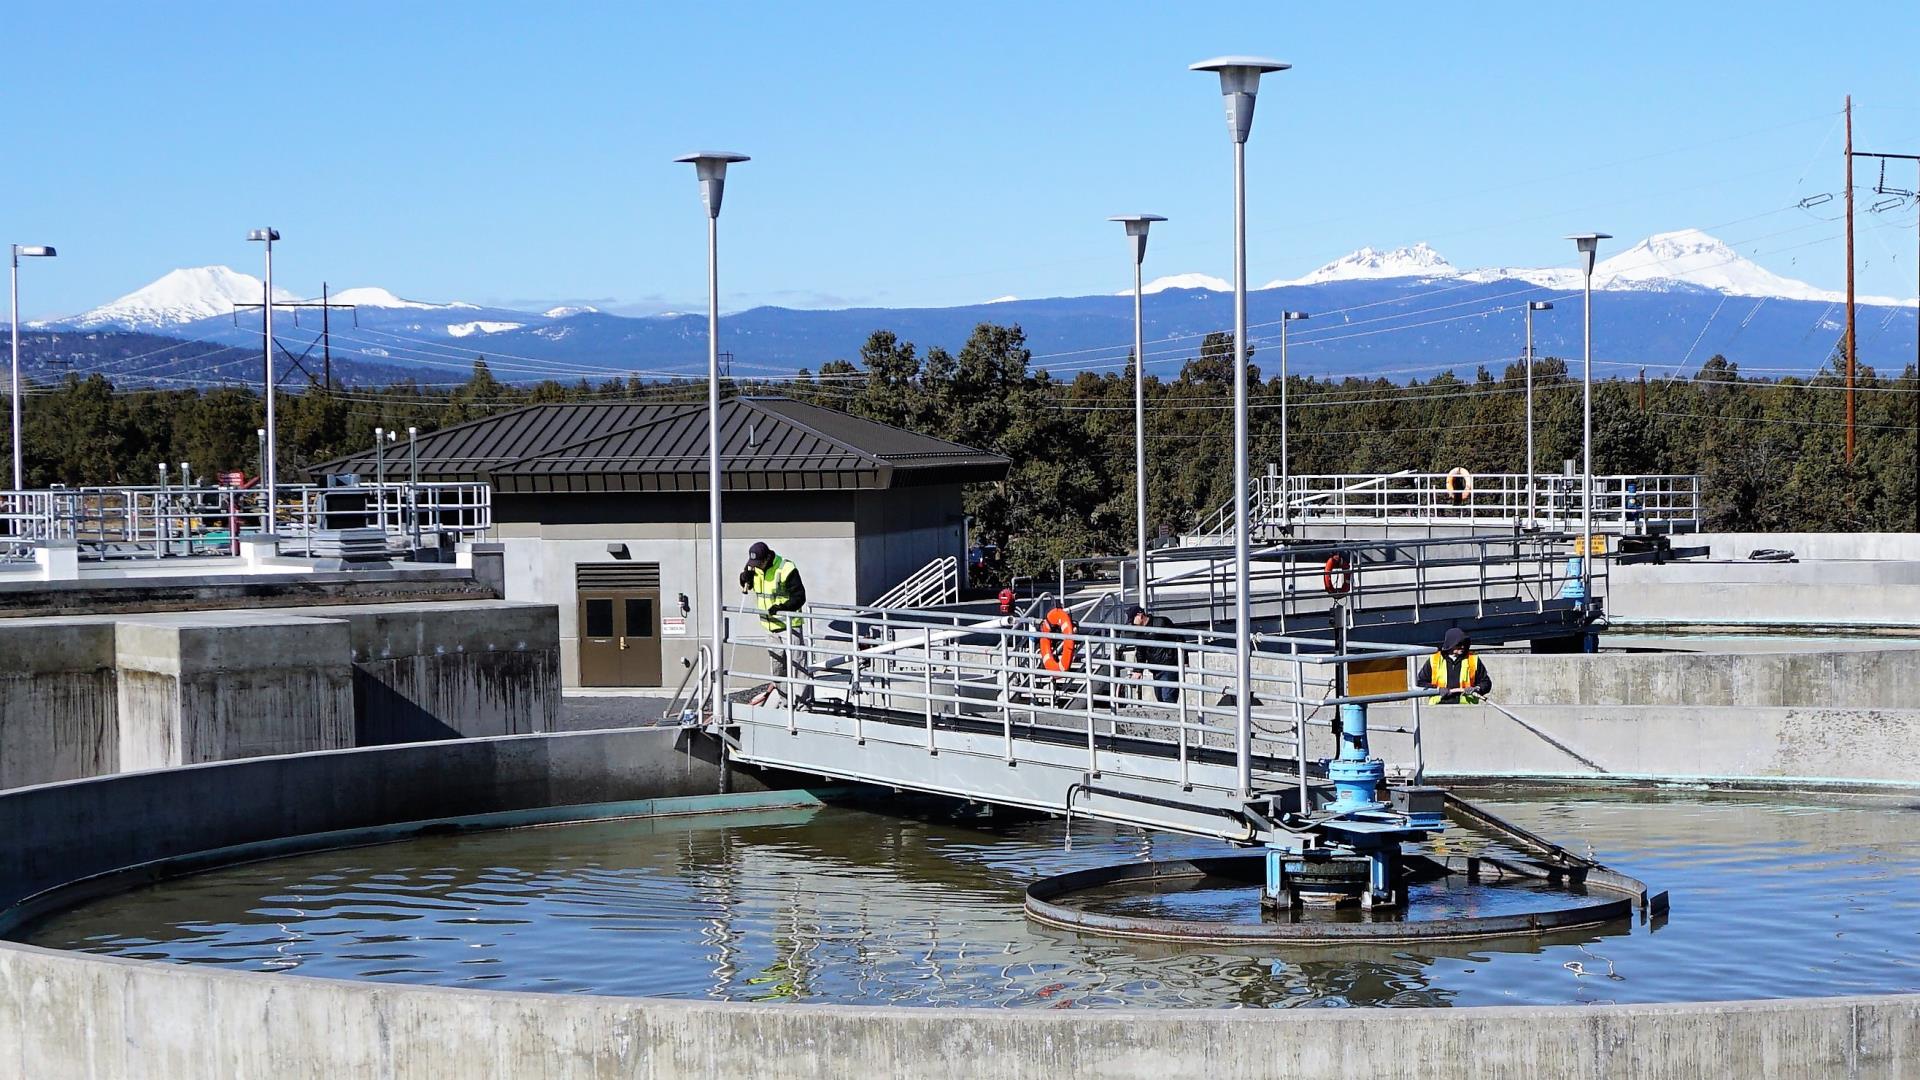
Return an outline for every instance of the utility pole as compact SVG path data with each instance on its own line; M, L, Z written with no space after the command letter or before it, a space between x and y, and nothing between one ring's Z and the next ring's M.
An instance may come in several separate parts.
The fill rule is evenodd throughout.
M1646 379L1645 368L1643 367L1639 370L1638 387L1638 395L1639 411L1645 414L1647 405L1646 392Z
M323 391L330 394L332 389L330 340L330 317L329 284L323 281L323 295L321 308L323 315Z
M1846 461L1849 466L1853 464L1855 445L1855 368L1857 352L1854 232L1853 152L1851 117L1851 94L1845 100L1845 213L1846 273L1846 343L1845 404L1846 421L1845 450Z
M1851 382L1852 364L1852 220L1852 159L1858 157L1876 158L1881 162L1880 180L1875 187L1875 194L1896 196L1920 203L1920 181L1912 191L1889 186L1885 180L1885 163L1889 160L1913 161L1920 167L1920 154L1884 153L1852 150L1849 121L1848 150L1848 202L1849 322L1848 458L1851 462L1853 442L1853 403ZM1916 325L1914 408L1915 511L1914 530L1920 533L1920 324ZM1920 236L1916 238L1916 294L1920 297ZM1877 211L1900 205L1895 199L1869 207ZM1920 320L1920 308L1916 308L1916 318Z

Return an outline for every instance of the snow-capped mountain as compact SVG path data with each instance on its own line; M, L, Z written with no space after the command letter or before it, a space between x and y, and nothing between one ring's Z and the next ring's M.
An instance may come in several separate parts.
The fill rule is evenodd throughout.
M379 287L357 287L329 294L328 298L331 303L349 305L362 308L430 310L476 310L476 305L461 302L435 303L401 298L389 290Z
M1264 288L1315 284L1334 281L1419 277L1429 278L1458 276L1461 272L1424 241L1412 245L1385 251L1365 247L1324 265L1299 278L1278 280L1268 283Z
M1730 246L1699 230L1690 229L1654 235L1595 265L1595 287L1613 290L1665 288L1676 282L1707 288L1733 296L1766 297L1830 302L1844 300L1844 295L1816 288L1806 283L1782 277L1737 254Z
M173 270L140 289L67 320L57 320L55 324L80 329L109 328L152 330L173 327L218 315L230 316L238 304L261 304L265 293L262 280L221 265ZM282 289L275 289L276 301L297 299L294 295Z
M594 314L599 312L598 308L588 305L559 305L542 312L543 316L550 319L562 319L584 314Z
M1232 290L1232 283L1221 278L1200 273L1185 273L1160 277L1146 283L1142 287L1143 294L1153 294L1172 289L1193 289L1217 292L1227 292ZM1133 290L1125 290L1114 295L1131 296Z

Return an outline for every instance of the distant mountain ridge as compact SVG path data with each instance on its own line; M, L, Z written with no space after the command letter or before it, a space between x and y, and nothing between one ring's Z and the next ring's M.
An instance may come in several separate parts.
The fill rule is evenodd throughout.
M1363 248L1296 278L1273 281L1249 293L1249 321L1257 364L1274 365L1279 311L1304 310L1313 317L1289 328L1293 370L1302 374L1381 374L1400 380L1449 368L1494 367L1520 354L1520 311L1529 299L1578 302L1582 275L1569 268L1457 268L1431 246L1421 243L1388 250ZM1719 351L1746 365L1810 373L1824 363L1838 338L1843 296L1774 274L1698 229L1651 236L1596 264L1595 334L1604 376L1638 364L1654 370L1696 366ZM403 298L384 288L363 285L330 294L332 302L355 306L330 318L333 356L377 371L406 371L423 383L458 379L483 355L500 378L515 382L685 375L705 371L705 316L674 313L627 318L576 305L529 311ZM1078 371L1122 369L1132 335L1130 293L1117 295L1021 299L1007 295L984 303L943 308L751 309L723 316L722 348L732 353L737 376L782 375L853 356L871 331L886 328L915 343L957 349L977 322L1020 323L1039 365L1068 378ZM257 350L262 330L257 310L236 317L235 304L260 302L261 280L221 266L174 270L146 287L73 318L46 323L47 329L129 330ZM1231 325L1230 283L1210 274L1184 273L1158 277L1145 286L1149 370L1168 375L1194 354L1205 334ZM1915 301L1861 297L1861 359L1897 372L1913 355ZM1536 349L1543 355L1577 355L1579 316L1566 310L1536 318ZM287 310L276 318L276 337L296 354L318 338L319 313ZM276 302L295 299L277 288Z

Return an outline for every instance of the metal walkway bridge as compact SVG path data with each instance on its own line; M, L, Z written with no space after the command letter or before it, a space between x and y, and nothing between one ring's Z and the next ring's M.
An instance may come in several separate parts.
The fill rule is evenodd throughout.
M707 673L693 670L670 714L719 732L738 761L828 777L1279 848L1296 842L1329 789L1324 766L1313 758L1314 732L1329 731L1338 705L1415 698L1412 726L1388 730L1411 736L1413 760L1402 771L1417 778L1420 767L1417 693L1405 690L1407 660L1425 649L1351 642L1337 654L1325 640L1262 634L1256 640L1251 726L1238 728L1232 636L1202 629L1144 631L1109 619L1111 598L1084 603L1071 632L1029 616L988 617L951 611L810 606L803 616L805 649L740 641L729 646L737 663L768 647L777 651L788 675L733 675L718 706L699 691ZM1167 650L1166 663L1144 663L1133 654L1138 647ZM731 609L733 626L758 625L749 609Z
M1394 535L1453 535L1490 532L1579 531L1583 521L1584 477L1577 474L1500 473L1471 476L1406 471L1383 475L1351 474L1281 474L1271 465L1266 473L1250 481L1250 525L1257 538L1363 530L1392 530ZM1698 475L1594 475L1593 530L1618 536L1698 531L1702 523L1701 484ZM1231 542L1235 504L1229 499L1181 541L1202 547Z
M1445 626L1465 626L1484 641L1567 637L1581 633L1604 605L1610 583L1604 538L1594 545L1602 553L1583 580L1579 561L1571 558L1582 542L1578 534L1536 532L1522 535L1488 535L1439 538L1294 541L1258 544L1251 553L1252 611L1257 628L1277 634L1331 635L1336 610L1349 629L1379 642L1430 644ZM1182 625L1224 629L1234 621L1234 550L1229 546L1180 546L1149 551L1145 589L1136 588L1136 560L1128 555L1062 561L1056 595L1085 599L1110 590L1143 598L1147 608Z

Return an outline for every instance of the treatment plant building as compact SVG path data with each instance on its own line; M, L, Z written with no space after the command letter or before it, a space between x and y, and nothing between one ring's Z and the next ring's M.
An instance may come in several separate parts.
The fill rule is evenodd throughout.
M419 482L486 482L492 486L495 535L504 548L504 599L556 604L559 610L562 673L565 686L673 686L707 632L708 426L705 403L589 402L539 404L422 434L417 443ZM725 579L730 587L751 543L762 540L798 564L812 602L867 603L933 559L967 554L962 485L1004 480L1009 463L1004 457L783 397L740 397L721 403ZM376 465L371 451L317 466L318 473L352 472L370 480ZM405 450L384 455L388 482L407 479ZM762 635L754 619L733 620L734 639L749 643Z

